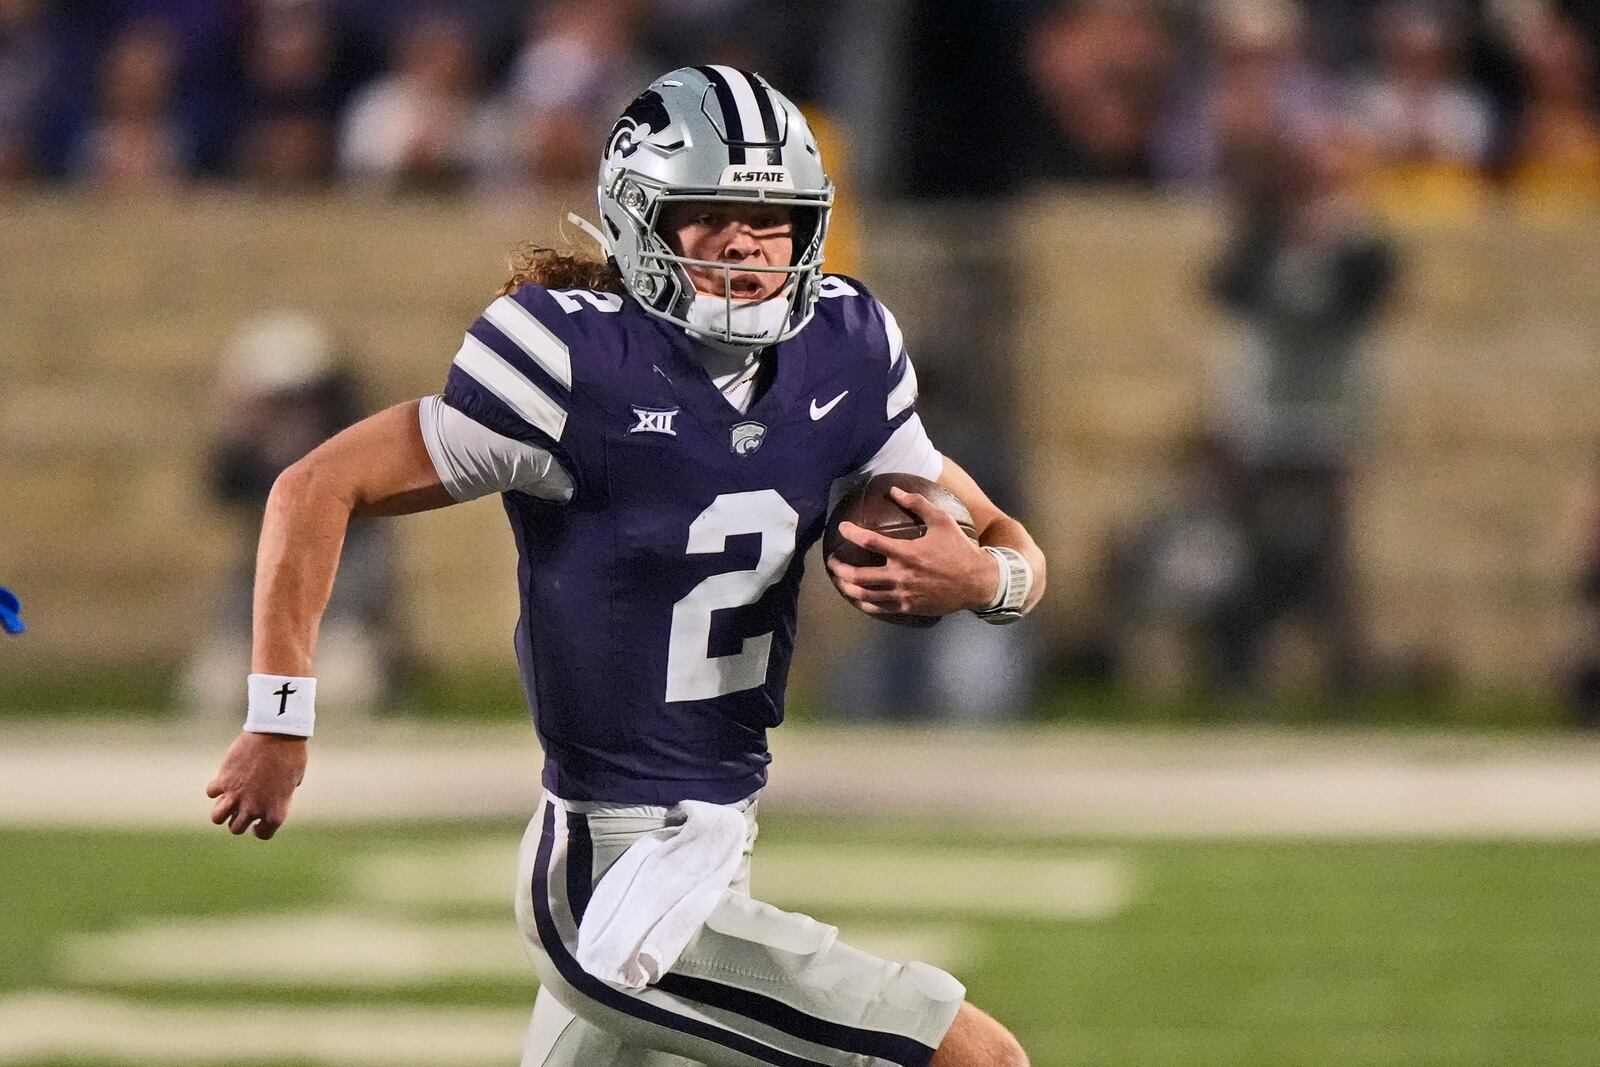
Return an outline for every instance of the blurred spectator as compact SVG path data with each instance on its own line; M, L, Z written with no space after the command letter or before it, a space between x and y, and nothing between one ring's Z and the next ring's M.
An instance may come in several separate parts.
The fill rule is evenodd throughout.
M1049 130L1029 140L1038 157L1030 169L1035 176L1067 181L1110 180L1149 183L1155 175L1150 153L1152 134L1161 109L1173 55L1173 42L1148 0L1084 0L1054 4L1031 28L1025 47L1028 73L1037 103L1046 113Z
M431 13L447 13L458 19L472 34L475 40L485 41L493 34L514 34L519 19L544 0L325 0L342 30L355 39L352 43L359 48L362 43L390 41L405 28Z
M391 71L357 94L345 118L339 149L341 170L351 179L393 189L439 192L458 188L468 177L475 152L484 135L484 114L478 96L480 77L474 46L462 23L442 14L430 14L403 30L393 45Z
M1517 44L1526 77L1525 101L1510 139L1507 176L1511 193L1521 206L1543 211L1600 206L1600 117L1596 110L1595 75L1595 46L1572 21L1548 16L1526 25Z
M1356 91L1353 112L1372 138L1381 166L1377 191L1384 205L1407 215L1453 215L1477 209L1485 192L1480 173L1488 158L1493 132L1493 118L1486 96L1464 78L1465 51L1451 7L1422 0L1397 0L1378 10L1374 23L1378 66Z
M782 78L785 71L771 65L777 61L784 68L794 65L796 57L785 54L784 44L800 38L784 35L798 8L824 5L778 5L756 0L648 0L630 5L641 15L643 48L667 66L712 62L757 71L770 79L793 99L805 99L804 87L797 81Z
M966 612L946 617L933 629L916 629L875 622L855 627L851 648L831 665L824 694L830 708L840 720L853 723L912 724L942 724L978 727L1012 723L1023 719L1034 706L1037 683L1032 637L1024 627L995 627Z
M1169 114L1158 134L1156 160L1162 181L1176 185L1210 187L1221 180L1232 156L1257 156L1274 141L1285 136L1302 137L1326 123L1337 107L1337 90L1330 74L1312 61L1305 48L1304 21L1298 9L1285 0L1233 1L1213 8L1207 23L1207 51L1182 78Z
M163 23L136 23L119 32L101 63L97 96L98 109L77 149L73 170L79 178L114 191L157 191L182 185L193 168L193 147L177 116L178 55L174 38Z
M46 28L41 0L0 0L0 189L37 177L42 169L38 151L36 122L50 78L51 44Z
M50 33L54 40L51 86L41 124L44 150L51 173L70 177L79 173L86 131L104 108L107 59L131 32L138 35L153 28L160 34L168 85L163 119L178 132L183 176L220 171L225 163L226 141L238 91L237 49L241 16L251 0L58 0L46 3Z
M973 3L967 0L861 0L863 4L880 3L904 10L894 37L885 41L873 66L892 69L892 77L879 84L892 84L896 94L877 127L851 130L856 143L880 137L889 145L887 162L878 165L872 183L879 192L920 200L981 200L1011 193L1019 176L1019 139L1038 135L1024 124L1028 89L1017 73L1022 66L1018 22L1022 4Z
M244 102L234 157L234 172L264 187L286 189L303 188L320 184L332 174L334 151L334 113L338 101L333 67L335 43L329 19L319 0L274 0L262 6L247 38L243 60Z
M1330 691L1349 696L1361 686L1361 643L1356 628L1348 548L1348 487L1366 449L1376 400L1367 350L1372 328L1392 289L1395 266L1391 245L1364 216L1352 190L1360 165L1360 140L1337 126L1312 138L1282 140L1234 177L1235 230L1211 277L1213 294L1239 325L1242 342L1223 397L1219 429L1237 457L1243 477L1253 590L1228 621L1231 662L1221 665L1228 685L1245 694L1257 689L1263 642L1282 619L1301 614L1321 648Z
M255 554L264 510L273 483L282 471L362 414L351 377L338 366L332 335L315 319L297 312L266 313L246 323L231 343L219 384L224 428L210 458L209 487L214 501L229 514L235 525L237 557L217 601L217 615L186 668L183 685L189 706L200 712L238 710L243 676L249 671ZM393 620L394 580L391 535L383 523L357 519L350 524L333 592L319 632L318 665L319 690L342 708L372 710L394 692L394 680L403 664L402 641Z
M1108 543L1106 622L1112 632L1116 660L1125 671L1137 665L1139 687L1170 678L1187 687L1198 685L1212 691L1234 688L1240 653L1234 646L1240 636L1235 624L1253 590L1248 532L1241 518L1242 487L1237 461L1231 450L1210 435L1198 435L1185 442L1178 453L1174 480L1152 511Z
M592 181L606 133L630 101L658 73L649 69L638 52L641 4L638 0L552 0L533 15L527 46L515 61L508 86L497 108L497 136L491 149L499 173L517 180L556 185Z
M1017 375L1009 342L1020 297L1007 266L1007 244L995 241L993 213L981 204L959 212L948 205L922 209L900 220L896 271L898 292L891 299L919 374L918 412L942 450L960 460L1001 509L1012 515L1026 515L1018 460ZM858 637L834 659L829 698L843 717L857 721L948 722L978 725L1017 721L1033 706L1039 675L1035 633L1029 626L994 626L961 612L928 631L857 619Z
M1595 467L1577 493L1571 516L1570 542L1572 547L1577 599L1577 648L1569 663L1564 687L1574 721L1586 727L1600 729L1600 462Z

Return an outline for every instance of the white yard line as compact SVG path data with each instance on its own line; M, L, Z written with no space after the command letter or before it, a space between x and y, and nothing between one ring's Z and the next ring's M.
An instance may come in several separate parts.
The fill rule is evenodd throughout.
M933 851L867 846L853 842L837 846L777 847L757 851L752 880L754 895L770 903L795 910L869 909L946 912L976 919L1023 919L1049 921L1102 920L1123 912L1133 897L1133 880L1129 863L1113 855L1053 856L1034 853L973 852L956 849Z
M528 1016L527 1010L407 1006L400 1007L264 1008L224 991L215 1007L178 1007L99 996L50 993L21 994L0 1000L0 1064L82 1058L121 1064L167 1067L174 1064L290 1060L351 1067L432 1067L445 1062L457 1067L499 1067L516 1061Z
M380 905L419 909L504 906L520 888L515 883L517 859L515 842L509 838L490 842L478 837L465 843L424 851L409 848L355 857L348 867L349 891L355 899Z
M878 731L778 731L774 736L776 760L763 811L862 817L908 817L981 824L999 833L1046 832L1146 836L1600 837L1600 740L1572 738L1533 739L1451 735L1309 734L1255 730L1172 733L1050 730L965 734ZM526 817L536 801L538 756L530 730L366 726L318 737L307 780L296 799L293 821L330 823ZM20 727L0 742L0 826L204 827L209 803L202 794L228 739L201 743L173 728Z
M385 919L347 912L317 911L188 919L147 920L121 930L75 936L57 954L61 973L77 982L237 984L242 978L264 985L384 988L478 980L532 980L531 968L510 915L507 895L505 921L446 922L413 918Z
M378 990L465 981L525 983L531 1000L536 980L510 917L500 922L375 921L363 916L336 912L307 912L263 919L243 917L215 920L148 920L123 930L75 937L58 952L58 974L79 983L161 987L179 983L231 988L247 977L251 987L324 988ZM892 961L918 960L959 972L973 966L984 950L978 931L958 923L853 922L840 929L843 941Z

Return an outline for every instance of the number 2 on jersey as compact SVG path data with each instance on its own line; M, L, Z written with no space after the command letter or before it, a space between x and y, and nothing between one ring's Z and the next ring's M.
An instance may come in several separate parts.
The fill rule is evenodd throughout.
M799 514L773 489L719 495L690 525L686 552L692 554L725 552L728 537L744 534L761 535L760 556L754 568L713 575L703 580L674 605L668 652L666 702L710 699L760 686L766 679L773 634L769 632L745 639L739 652L723 656L708 655L712 612L753 604L778 580L795 552Z
M603 313L617 313L623 308L623 298L613 293L574 289L566 290L549 290L549 294L568 315L580 312L585 304Z

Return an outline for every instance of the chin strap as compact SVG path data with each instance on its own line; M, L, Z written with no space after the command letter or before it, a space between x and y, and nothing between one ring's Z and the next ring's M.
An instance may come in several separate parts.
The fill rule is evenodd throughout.
M574 212L569 212L565 219L575 225L587 235L605 252L609 253L604 239L599 229L587 220Z
M765 347L775 341L782 332L792 310L790 302L780 294L758 303L738 304L725 297L698 293L686 316L691 325L689 332L698 339L728 351L749 351Z

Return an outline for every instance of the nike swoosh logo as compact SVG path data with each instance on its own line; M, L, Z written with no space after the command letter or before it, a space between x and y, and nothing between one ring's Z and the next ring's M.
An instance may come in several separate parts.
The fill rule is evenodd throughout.
M810 417L812 421L820 420L825 416L848 395L849 390L846 390L824 405L819 406L813 397L810 406Z

